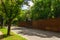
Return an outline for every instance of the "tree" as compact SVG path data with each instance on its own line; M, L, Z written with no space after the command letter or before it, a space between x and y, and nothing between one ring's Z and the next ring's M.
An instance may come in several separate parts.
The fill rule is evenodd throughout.
M35 5L31 8L32 10L31 11L32 19L36 20L37 18L37 20L40 19L44 19L53 18L60 17L60 10L59 12L60 8L60 0L33 0L34 4Z
M0 15L0 25L2 29L3 27L3 17L4 16Z
M60 0L55 0L54 3L54 13L56 18L59 17L60 17Z
M7 35L10 35L11 23L13 22L14 18L15 18L20 14L21 6L23 2L23 0L1 0L1 4L3 8L2 9L3 14L6 14L4 15L6 20L7 20L8 25L6 26L8 26L8 30Z
M51 1L47 0L37 0L39 1L35 0L34 1L34 6L33 6L31 11L32 15L32 18L33 20L44 19L48 18L49 13L51 8L50 9L51 3Z

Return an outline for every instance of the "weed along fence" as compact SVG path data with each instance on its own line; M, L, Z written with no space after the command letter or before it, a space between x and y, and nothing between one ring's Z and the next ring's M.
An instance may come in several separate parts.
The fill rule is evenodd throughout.
M40 20L32 21L32 23L30 23L29 24L27 22L21 22L20 21L19 26L27 27L32 26L31 28L38 29L46 30L55 31L60 31L60 18L55 18L57 19L48 19ZM32 25L28 25L30 24L32 24Z

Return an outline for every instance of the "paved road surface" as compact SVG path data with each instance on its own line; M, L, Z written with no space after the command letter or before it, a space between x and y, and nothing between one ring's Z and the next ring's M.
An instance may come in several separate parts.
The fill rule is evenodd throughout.
M38 30L32 29L21 27L12 27L11 30L12 31L18 34L23 36L24 37L29 40L60 40L60 33L48 31Z

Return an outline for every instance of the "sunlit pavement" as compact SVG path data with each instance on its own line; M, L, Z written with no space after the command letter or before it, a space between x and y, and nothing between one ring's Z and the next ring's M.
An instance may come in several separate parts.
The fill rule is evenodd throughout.
M29 40L60 40L60 33L58 32L56 32L46 31L33 29L21 27L12 27L11 30L12 31L17 34L18 34L24 37Z

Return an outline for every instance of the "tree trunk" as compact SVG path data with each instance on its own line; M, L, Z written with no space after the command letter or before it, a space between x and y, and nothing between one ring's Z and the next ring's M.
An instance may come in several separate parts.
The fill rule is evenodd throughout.
M2 18L1 24L1 28L3 28L3 20Z
M10 35L11 23L10 21L8 24L8 28L7 35Z

